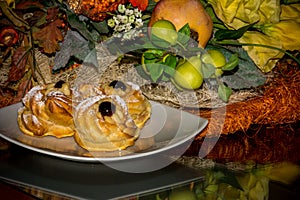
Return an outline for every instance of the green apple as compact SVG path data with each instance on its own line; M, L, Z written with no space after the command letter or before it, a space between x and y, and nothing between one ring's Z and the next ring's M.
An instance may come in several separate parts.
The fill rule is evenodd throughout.
M173 23L167 20L158 20L152 25L151 30L151 36L153 36L165 41L171 44L171 45L175 45L177 42L178 34L175 27ZM153 40L153 37L152 38Z
M177 66L175 72L173 79L174 79L175 84L176 84L180 87L186 89L196 89L200 88L203 82L203 76L201 72L201 61L199 57L192 57L183 63ZM199 63L197 60L198 58L200 61Z

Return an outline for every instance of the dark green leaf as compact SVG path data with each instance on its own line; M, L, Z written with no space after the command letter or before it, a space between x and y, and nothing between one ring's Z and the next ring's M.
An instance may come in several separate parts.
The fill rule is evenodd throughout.
M189 24L188 23L184 25L178 32L178 41L183 45L187 44L190 39L190 35L191 33Z
M66 67L67 64L72 57L77 59L78 60L83 61L92 65L95 67L98 67L97 60L95 53L95 49L93 45L79 34L79 33L75 31L69 30L66 35L62 44L61 43L60 51L56 53L54 60L55 65L54 63L53 71L56 71Z
M218 178L218 182L223 183L229 184L230 185L235 188L239 189L243 191L243 189L239 182L238 182L237 178L237 174L236 174L232 171L231 171L225 167L217 167L213 170L215 170L215 173L222 172L223 176L221 176Z
M70 25L73 29L75 29L86 39L90 41L94 41L94 39L90 32L91 31L88 31L86 24L82 21L78 19L80 18L76 14L69 11L66 12L68 20L68 21Z
M170 67L174 69L175 69L175 68L177 64L177 57L173 55L169 54L169 56L168 54L164 61L165 64Z
M46 16L47 18L47 14L44 15L36 22L34 26L38 27L42 26L42 25L47 23Z
M300 3L300 0L281 0L281 2L280 0L281 4L286 4L287 5L296 3Z
M234 39L238 39L243 36L244 33L255 24L251 24L240 28L236 30L222 29L217 30L214 36L215 39L217 40Z
M148 11L152 12L154 8L157 3L154 1L153 0L149 0L148 3L148 7L147 5L146 11Z
M98 22L94 22L92 21L91 23L95 29L96 30L100 33L101 33L105 34L109 32L109 29L107 25L106 21Z

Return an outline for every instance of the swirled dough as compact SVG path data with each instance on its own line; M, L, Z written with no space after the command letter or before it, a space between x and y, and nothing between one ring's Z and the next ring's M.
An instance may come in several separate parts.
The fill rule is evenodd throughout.
M128 112L127 106L123 99L118 96L114 95L109 96L105 95L99 95L84 99L76 108L74 115L74 120L77 131L75 135L75 139L80 146L88 150L93 151L110 151L121 150L133 145L135 141L139 136L140 130L135 124Z
M50 84L42 86L36 86L31 89L25 96L22 100L24 105L25 106L18 110L18 123L21 130L26 134L32 136L46 136L51 135L60 138L74 135L75 130L72 113L72 92L68 83L60 82L60 81L55 84Z
M103 87L104 93L108 95L117 95L124 99L128 108L128 111L135 123L139 128L142 128L146 122L150 117L151 113L151 105L147 98L143 95L141 91L139 86L131 82L124 82L115 80L108 84Z

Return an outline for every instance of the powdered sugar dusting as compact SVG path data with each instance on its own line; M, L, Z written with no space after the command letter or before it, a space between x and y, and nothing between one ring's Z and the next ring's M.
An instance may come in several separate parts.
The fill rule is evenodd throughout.
M33 97L37 99L35 100L38 100L42 98L42 94L40 92L39 95L35 95L41 90L45 88L39 85L37 86L36 86L32 88L31 87L31 91L30 89L22 100L24 104L25 102L29 101L29 99L33 98Z

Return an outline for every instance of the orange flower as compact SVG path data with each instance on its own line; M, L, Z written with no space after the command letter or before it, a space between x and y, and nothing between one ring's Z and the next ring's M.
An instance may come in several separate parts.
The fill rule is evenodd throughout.
M138 9L142 11L146 10L146 9L148 5L148 0L129 0L129 2L133 5L131 6L138 7Z

